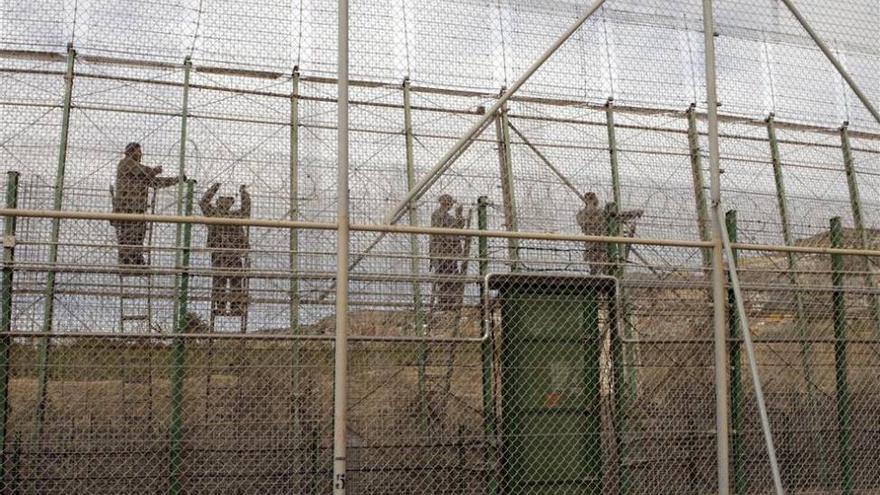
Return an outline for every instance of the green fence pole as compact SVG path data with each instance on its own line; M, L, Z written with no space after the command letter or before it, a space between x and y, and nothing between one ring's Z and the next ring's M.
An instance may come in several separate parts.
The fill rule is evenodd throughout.
M793 294L795 306L794 325L801 339L801 362L804 380L804 388L807 398L808 407L814 420L811 429L818 432L821 428L819 424L817 392L812 368L813 364L813 353L808 329L809 321L806 315L804 295L800 287L797 258L796 253L786 253L788 279L794 290ZM766 120L767 131L773 169L777 203L781 224L784 244L791 247L795 244L790 218L782 164L780 156L776 131L774 114L770 113ZM826 475L825 464L820 462L820 477L824 479ZM818 449L818 439L813 445Z
M709 229L710 222L705 191L705 182L703 174L700 152L699 136L697 126L695 112L695 105L691 104L686 113L688 122L688 138L690 162L691 166L699 237L703 241L711 240ZM704 271L708 274L711 267L711 250L707 248L702 248L701 253Z
M62 119L58 158L54 184L53 203L53 210L61 210L67 157L69 129L76 52L70 43L67 49L67 64L64 79L65 84L62 111ZM42 333L49 333L53 330L56 273L55 266L57 262L60 227L60 218L51 220L51 225L49 241L48 268L44 298ZM37 401L34 422L34 443L39 445L47 402L49 349L50 339L45 336L40 338L38 346L38 380Z
M841 493L848 495L853 492L853 485L850 446L850 431L851 421L850 400L848 386L847 355L847 334L844 283L844 260L842 255L834 253L831 257L832 281L832 302L834 337L835 372L838 445L838 456L841 474ZM836 248L843 248L843 232L840 217L833 217L830 222L831 247Z
M619 213L620 207L622 203L619 173L618 151L617 146L615 125L614 121L613 98L609 98L605 106L606 112L606 124L608 137L609 155L611 170L613 201L615 209L615 213Z
M486 299L485 286L483 282L489 270L488 249L488 239L484 236L480 236L478 240L479 272L481 281L480 286L480 303L481 313L480 317L482 334L489 336L481 342L482 370L483 420L484 433L486 440L486 466L487 474L486 493L490 495L496 494L498 489L495 473L496 445L496 427L494 381L494 342L490 323L486 317ZM477 201L478 207L478 229L484 231L488 229L488 206L489 202L487 196L480 196Z
M188 55L184 61L184 75L181 114L180 138L178 158L178 176L184 176L186 172L186 155L188 134L189 98L192 63L191 59ZM184 185L181 181L177 187L177 206L176 213L179 217L184 209L184 203L185 190ZM182 227L178 227L178 236L180 235ZM179 236L177 241L180 241Z
M742 386L741 333L740 315L736 308L735 291L729 286L727 291L728 307L728 324L730 344L728 349L729 357L730 373L731 445L734 491L735 495L745 495L747 488L745 466L745 453L743 441L744 419L744 399ZM729 210L725 216L728 234L731 243L737 243L737 215L735 210ZM732 262L738 266L738 250L734 249Z
M795 326L799 333L802 340L802 350L801 357L804 376L805 391L812 406L814 403L813 399L812 347L808 340L807 321L804 308L803 295L800 289L796 253L786 253L789 280L794 289L795 307ZM774 116L771 112L766 121L776 192L777 204L780 217L784 242L786 246L794 246L794 241L791 229L782 165L779 152L775 128Z
M191 59L188 55L184 60L184 75L182 100L181 109L181 122L179 143L178 164L178 176L181 177L185 176L186 166L186 148L188 136L188 128L190 80L192 65ZM176 213L177 216L181 216L185 207L184 203L185 199L185 187L182 181L177 184ZM182 239L183 225L177 223L175 234L175 245L180 247ZM179 308L177 298L174 302L173 314L175 321L179 318ZM176 276L175 281L175 292L179 292L179 287L177 287L178 278ZM179 262L180 252L176 255Z
M513 232L518 231L518 224L514 177L512 163L511 145L508 118L508 108L505 103L500 109L495 121L496 133L496 139L498 147L503 208L506 230ZM519 241L515 239L508 239L509 258L511 263L511 271L518 271L520 267Z
M851 146L848 133L848 124L844 123L840 130L842 150L854 225L857 231L861 248L870 249L870 243L868 232L865 227L861 203L861 199ZM865 258L866 266L865 282L871 293L869 297L872 318L878 331L880 331L880 299L875 292L876 284L873 274L874 261L870 258Z
M7 442L9 403L10 354L11 340L8 334L11 330L14 265L14 254L17 216L5 216L4 221L3 258L2 278L0 282L0 336L0 446L2 454L0 458L0 485L5 484L5 469L7 450ZM17 208L19 173L14 171L8 171L7 177L5 204L6 209L13 209Z
M184 384L185 376L185 346L184 339L178 337L173 340L171 352L170 373L169 379L170 387L169 464L169 494L178 495L182 490L180 476L182 465L182 445ZM177 279L176 286L177 290L176 299L177 310L174 334L183 334L186 330L186 316L188 309L189 288L190 276L189 272L192 224L186 222L182 227L182 241L176 265ZM185 216L192 216L193 200L194 180L188 180L186 184L185 205Z
M613 196L613 202L606 204L612 208L606 210L606 216L613 215L617 218L615 228L618 235L622 235L623 226L619 218L622 203L621 184L619 170L619 157L614 116L613 98L609 98L605 106L606 114L606 122ZM614 256L608 258L612 268L610 274L620 281L624 279L627 257L628 246L615 245ZM632 335L626 294L622 286L618 286L620 303L619 316L624 337L629 340ZM633 385L627 389L633 391L637 379L635 367L624 368L623 379ZM628 345L620 344L624 362L634 362L630 354L632 350Z
M614 408L612 419L616 457L616 469L618 484L618 493L624 495L629 492L629 480L628 473L625 467L628 456L628 450L624 436L630 391L626 374L626 359L624 346L617 328L619 324L625 326L626 322L621 313L625 313L626 309L622 294L617 294L618 300L613 299L609 305L608 313L610 341L610 348L613 382ZM619 208L613 203L608 203L604 209L606 236L620 236L622 226L617 212ZM608 259L611 264L611 274L617 278L622 272L621 255L621 246L616 243L608 243L607 247Z

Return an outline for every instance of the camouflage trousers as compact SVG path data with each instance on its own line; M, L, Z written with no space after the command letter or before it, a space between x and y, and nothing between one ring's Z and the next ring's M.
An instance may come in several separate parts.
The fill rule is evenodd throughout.
M244 267L244 256L238 253L230 252L216 252L211 255L212 266L213 270L221 270L233 273L217 273L212 278L212 310L215 315L236 316L243 316L247 313L248 299L244 286L245 278L243 271Z
M463 291L464 288L459 276L458 262L453 259L436 259L433 264L434 273L439 279L433 283L433 294L435 302L435 308L441 310L457 309L462 303Z
M147 228L146 222L130 221L122 221L113 223L116 232L118 247L118 263L121 265L146 265L145 254L146 250L143 245L146 236Z
M588 242L585 245L584 260L588 264L591 275L601 275L607 273L607 248L603 243Z

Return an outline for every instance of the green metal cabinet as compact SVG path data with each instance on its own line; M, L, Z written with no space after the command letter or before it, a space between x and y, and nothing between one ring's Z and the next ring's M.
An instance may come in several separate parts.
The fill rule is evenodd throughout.
M496 306L500 311L500 328L501 482L503 494L598 494L602 491L603 465L601 411L601 363L603 333L599 325L602 305L615 300L616 284L614 278L602 277L508 274L488 276L489 291L494 291Z

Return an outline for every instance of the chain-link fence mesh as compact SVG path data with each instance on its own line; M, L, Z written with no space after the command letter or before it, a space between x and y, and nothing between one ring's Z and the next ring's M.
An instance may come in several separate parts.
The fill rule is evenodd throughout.
M780 0L714 1L720 120L721 197L736 251L745 315L735 310L738 294L726 283L727 298L713 298L711 276L713 237L702 2L607 0L449 162L440 160L588 6L585 2L352 0L350 14L351 103L350 144L351 251L346 490L357 494L718 493L717 389L728 389L730 490L737 494L771 492L773 480L742 331L750 330L783 484L789 494L880 492L877 385L880 303L876 277L879 125ZM337 160L336 2L13 0L0 3L0 155L6 204L21 214L5 216L3 276L0 291L0 486L8 493L329 493L333 485ZM795 1L797 7L871 101L878 101L878 10L872 2ZM726 310L726 383L716 382L713 307Z

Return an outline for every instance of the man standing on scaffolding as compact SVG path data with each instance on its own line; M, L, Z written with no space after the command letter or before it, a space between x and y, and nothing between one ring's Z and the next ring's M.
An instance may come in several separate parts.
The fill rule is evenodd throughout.
M463 283L458 279L462 274L460 268L460 263L465 255L463 237L458 235L436 234L430 236L429 250L431 271L439 278L433 285L433 295L436 304L435 308L442 310L453 309L460 305L463 294ZM435 228L445 228L462 229L465 225L465 220L462 213L463 208L461 204L456 207L454 217L450 212L456 202L451 195L443 194L438 198L439 206L431 215L431 226Z
M173 177L158 177L163 171L162 167L149 167L141 163L143 153L140 143L133 142L126 145L123 159L117 164L115 185L111 189L113 213L138 214L145 214L149 206L149 190L170 187L185 180L185 176ZM146 264L144 256L145 249L143 245L147 229L147 221L112 221L111 225L115 228L118 244L118 261L120 265L131 265L142 266Z
M598 196L593 192L586 192L583 197L585 206L576 214L576 220L583 234L589 236L607 236L607 228L608 215L599 205ZM607 273L607 245L604 243L585 241L584 259L593 275L601 275ZM618 220L623 223L629 223L643 215L643 210L628 210L618 214ZM631 227L631 233L634 234L634 228Z
M212 279L212 310L215 315L228 316L245 316L247 312L247 296L244 284L243 272L249 244L246 228L240 225L232 225L208 224L207 246L211 251L212 268L215 272ZM215 183L204 193L199 204L205 216L210 217L235 218L251 218L251 198L245 185L239 187L240 200L240 209L232 209L236 198L229 196L220 196L214 205L213 199L221 186L221 183Z

